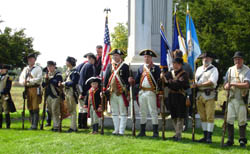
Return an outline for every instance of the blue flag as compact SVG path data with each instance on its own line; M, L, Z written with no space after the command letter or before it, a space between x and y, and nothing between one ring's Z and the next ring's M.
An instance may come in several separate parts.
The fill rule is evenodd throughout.
M171 51L171 49L167 40L163 31L164 31L162 24L160 30L161 40L161 49L160 47L161 52L161 56L160 59L161 57L160 64L161 68L166 68L167 66L169 70L172 66L172 58L170 53Z
M199 43L196 32L194 24L192 18L189 14L189 11L187 11L186 20L186 31L187 41L186 45L187 43L188 55L188 62L192 68L194 72L195 68L195 62L201 53L201 49L200 48Z

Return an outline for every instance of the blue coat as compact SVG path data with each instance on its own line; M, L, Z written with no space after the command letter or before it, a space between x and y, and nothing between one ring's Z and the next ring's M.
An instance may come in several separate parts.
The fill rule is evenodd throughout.
M51 89L51 86L49 86L50 84L55 87L59 87L58 86L58 83L63 81L62 74L60 72L56 72L53 78L51 78L48 82L47 84L46 81L43 81L42 86L45 87L46 87L45 93L46 91L45 95L46 97L48 96L52 96L50 97L55 98L60 95L59 94L59 93L56 88L55 89L57 93L57 96L54 95Z
M80 87L81 85L82 91L79 92L84 96L86 96L87 93L90 87L89 83L88 85L86 85L86 81L91 77L96 76L96 74L95 65L94 65L90 63L85 63L80 72L80 78L78 83Z
M157 85L159 78L160 80L160 75L161 71L159 67L159 66L153 64L153 65L150 69L150 71L154 78L156 82ZM137 72L135 80L136 88L139 88L140 84L140 80L143 72L144 65L140 66ZM153 82L155 87L156 87L155 83ZM137 92L139 91L138 89Z

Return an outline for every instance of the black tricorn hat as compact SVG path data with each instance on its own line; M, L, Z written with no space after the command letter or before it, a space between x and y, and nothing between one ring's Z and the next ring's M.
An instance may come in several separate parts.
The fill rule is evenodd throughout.
M152 57L157 57L157 55L153 50L149 49L145 49L141 51L140 51L139 55L141 56L148 55Z
M201 54L198 58L200 59L208 57L213 58L215 58L215 55L210 52L205 52Z
M173 63L183 64L183 59L179 57L176 57L173 61Z
M84 58L90 57L96 60L97 59L95 55L92 53L88 53L84 55Z
M76 66L76 62L77 60L73 57L68 56L66 60L66 61L70 63L73 67Z
M88 79L85 83L87 86L87 84L91 84L93 82L98 82L100 85L101 81L101 78L97 77L92 77Z
M47 61L47 66L51 65L56 66L56 62L52 61Z
M28 53L27 59L32 58L38 59L37 58L38 55L35 53L30 53L29 55Z
M239 51L235 52L235 53L233 57L234 58L242 58L243 60L244 54L242 52Z
M9 69L7 70L11 69L11 65L5 64L1 64L0 69Z
M120 55L124 55L124 52L121 50L117 49L113 49L109 54L110 55L119 54Z

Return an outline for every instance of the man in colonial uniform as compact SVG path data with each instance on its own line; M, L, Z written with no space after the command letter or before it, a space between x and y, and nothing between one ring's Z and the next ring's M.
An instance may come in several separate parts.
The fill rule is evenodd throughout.
M106 95L107 93L110 97L111 108L113 121L114 125L114 130L113 134L116 135L124 135L125 128L126 128L127 119L127 115L128 99L127 101L129 83L128 82L129 73L129 69L128 65L123 62L121 56L125 54L124 53L118 49L115 49L109 54L112 55L113 60L112 64L108 64L104 79L104 84L105 88L104 90Z
M169 107L172 119L176 134L174 135L173 139L177 141L181 140L181 136L183 128L184 123L184 119L186 116L186 94L185 90L189 88L189 86L188 73L187 73L182 69L183 65L183 59L179 57L178 57L174 59L173 64L173 69L171 72L167 72L166 76L165 77L163 72L160 77L163 78L166 86L169 88L168 98L169 102Z
M3 113L4 111L5 115L6 123L6 128L9 129L10 127L11 121L10 116L10 112L16 112L15 111L15 107L13 101L12 101L10 92L12 84L12 78L8 75L8 71L10 68L10 66L5 64L4 64L0 66L0 128L2 128L3 118L2 112ZM12 111L12 108L10 107L14 107L14 111Z
M236 118L238 119L239 131L240 138L239 141L241 147L245 147L247 143L246 133L247 119L247 110L248 100L247 95L249 87L250 81L250 69L245 65L244 64L244 58L243 60L244 55L240 52L236 52L233 58L233 60L235 65L229 68L229 69L226 74L224 88L227 90L231 89L230 90L229 102L228 103L227 121L228 137L227 146L232 146L234 143L234 122ZM229 84L229 78L231 78Z
M100 119L101 117L101 109L102 111L101 102L101 96L100 98L101 88L100 90L101 79L97 77L90 77L86 82L86 84L91 85L91 87L88 92L86 98L84 107L87 108L88 112L88 117L92 118L91 119L91 124L93 129L92 134L97 134L98 132L99 117Z
M76 69L74 68L76 65L76 59L73 57L67 57L66 62L67 69L66 73L66 77L64 81L65 82L59 82L59 87L63 86L65 91L65 97L67 104L68 109L71 116L71 125L68 131L69 133L73 132L77 132L77 130L76 121L77 119L76 114L77 116L76 109L78 101L78 96L76 87L78 83L79 79L79 75L80 76Z
M203 131L204 136L203 138L199 140L199 142L210 143L212 143L212 135L214 127L215 104L215 100L216 94L215 90L217 83L219 74L217 68L213 65L211 64L214 56L210 52L206 52L202 54L201 54L199 58L202 59L202 63L203 65L199 67L198 68L195 75L195 84L193 84L192 88L197 88L197 98L196 96L197 102L197 109L201 119L201 123Z
M84 58L87 58L88 60L83 66L80 71L80 78L78 83L80 94L81 92L79 99L79 107L78 128L81 129L86 129L88 128L87 123L87 112L85 108L84 107L84 99L87 94L88 91L90 87L90 86L88 83L87 85L85 84L88 79L94 76L96 76L96 67L95 69L96 56L92 53L86 53L88 54L84 55Z
M140 109L141 122L141 129L139 134L138 137L146 136L145 132L147 120L147 113L148 109L152 118L153 130L153 138L155 138L159 136L158 129L158 114L157 107L159 107L159 105L157 105L157 94L158 86L157 84L160 77L161 70L160 70L159 66L154 65L152 59L152 57L157 57L156 53L152 50L148 49L144 50L142 50L139 54L140 56L144 56L144 65L141 66L138 70L135 80L136 87L139 87L139 92L138 96ZM133 80L130 76L129 81L131 83L133 83Z
M38 125L39 117L39 104L41 103L42 99L41 87L42 79L42 71L41 67L35 65L37 55L33 53L34 54L29 54L27 57L28 62L28 66L24 68L19 78L19 83L24 86L25 86L25 94L23 94L27 96L27 104L29 112L30 112L31 130L36 130Z
M47 107L49 115L51 115L53 122L53 126L52 131L56 131L55 132L59 131L60 117L60 106L61 100L58 87L58 83L61 82L62 82L62 74L58 71L56 69L56 62L52 61L48 61L47 64L46 72L44 80L42 84L42 85L45 89L45 96L47 99L46 98Z

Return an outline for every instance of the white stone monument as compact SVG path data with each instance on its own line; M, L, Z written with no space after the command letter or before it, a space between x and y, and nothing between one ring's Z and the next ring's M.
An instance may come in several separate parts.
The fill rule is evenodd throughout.
M173 4L172 0L128 0L128 51L128 55L125 61L134 65L138 65L143 63L143 57L138 56L139 52L143 49L152 49L158 53L158 58L154 62L159 62L160 52L160 26L162 22L165 30L165 34L170 44L172 43L172 24Z

